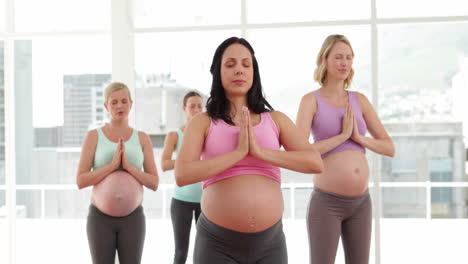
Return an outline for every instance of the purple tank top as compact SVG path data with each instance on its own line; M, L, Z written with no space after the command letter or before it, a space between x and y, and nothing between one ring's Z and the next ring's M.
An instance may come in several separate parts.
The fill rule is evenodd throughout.
M312 123L311 130L315 143L340 134L342 130L342 119L345 112L345 108L338 108L329 104L322 98L317 90L314 92L317 104L317 110ZM350 103L355 116L359 132L362 135L366 135L367 127L357 100L355 92L348 91L349 103ZM322 158L337 152L348 150L360 150L365 152L365 148L351 139L350 138L334 149L326 153L322 154Z

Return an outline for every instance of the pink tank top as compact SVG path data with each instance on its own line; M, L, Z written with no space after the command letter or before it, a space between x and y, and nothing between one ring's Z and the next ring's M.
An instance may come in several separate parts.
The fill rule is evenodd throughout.
M317 90L314 92L317 104L317 109L311 128L311 132L315 142L318 142L332 137L338 135L342 132L342 119L345 112L345 108L338 108L329 104L322 98ZM357 123L359 132L362 136L366 134L367 128L362 112L354 92L348 91L349 99L349 103L351 104ZM337 152L348 150L360 150L365 152L365 148L351 139L350 138L334 149L326 153L322 154L322 158Z
M204 148L200 159L205 160L236 150L238 144L238 139L240 128L236 126L229 125L221 119L211 120L209 131L204 144ZM265 176L281 183L280 171L278 167L274 166L267 162L255 158L247 154L246 157L221 173L203 181L203 189L209 185L214 183L234 176L251 174ZM256 136L257 142L262 148L276 150L280 149L279 132L269 112L265 112L260 114L261 119L260 123L253 127L254 132Z

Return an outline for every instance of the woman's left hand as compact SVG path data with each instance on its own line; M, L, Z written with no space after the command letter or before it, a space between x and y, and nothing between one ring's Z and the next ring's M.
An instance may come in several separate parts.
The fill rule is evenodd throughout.
M248 118L248 122L249 142L249 154L254 157L259 158L261 157L262 153L262 148L258 145L257 141L256 136L253 129L251 119L250 112L251 111L247 110Z
M352 112L353 128L351 136L351 139L357 143L361 144L360 143L361 139L363 135L360 134L356 119L354 112Z
M130 162L129 163L128 158L125 152L125 146L126 145L122 144L122 155L121 159L122 163L122 168L128 172L129 172L131 166L132 166Z

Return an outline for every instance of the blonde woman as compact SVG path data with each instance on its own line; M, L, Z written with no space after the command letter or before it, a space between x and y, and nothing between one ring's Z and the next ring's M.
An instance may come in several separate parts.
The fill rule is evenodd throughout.
M131 264L140 263L142 254L145 235L145 219L142 206L143 192L143 185L152 190L157 190L159 180L154 159L152 143L148 135L129 126L128 117L133 102L128 88L125 84L115 82L106 87L104 94L104 105L110 116L110 122L102 127L88 132L84 141L82 148L77 177L77 184L80 189L93 185L91 203L87 220L87 228L88 240L92 258L93 264L109 264L114 263L116 249L121 264Z
M314 177L314 188L309 205L307 220L309 236L310 260L312 264L334 264L338 242L341 236L347 264L359 264L368 263L371 237L372 217L372 206L368 191L369 169L365 154L366 148L379 154L392 157L395 151L393 143L369 101L363 94L347 90L351 83L354 73L352 66L354 57L354 53L350 43L344 35L330 35L325 39L317 58L317 67L314 78L322 87L303 96L299 109L296 123L303 137L308 137L311 132L316 146L322 157L324 164L324 171ZM367 130L371 136L366 136Z

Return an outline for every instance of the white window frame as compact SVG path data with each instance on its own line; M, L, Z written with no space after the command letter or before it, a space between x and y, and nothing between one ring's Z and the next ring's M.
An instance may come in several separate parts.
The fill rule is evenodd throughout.
M134 35L144 33L179 32L222 30L234 29L241 31L241 37L247 37L248 30L270 28L320 27L327 26L371 25L371 64L372 102L378 112L379 87L378 74L378 26L388 24L451 22L468 22L468 16L423 17L411 18L393 18L377 19L377 0L370 0L371 10L370 19L298 22L288 23L267 23L257 24L247 23L247 0L240 0L241 16L239 24L231 25L188 26L166 27L134 28L133 23L132 0L111 0L111 30L83 31L44 32L15 32L14 17L14 0L6 0L6 14L0 14L5 19L6 32L0 32L0 41L4 41L5 67L5 138L6 181L5 186L6 204L8 212L7 220L8 236L8 263L15 263L16 241L16 215L15 211L16 199L16 190L30 187L34 189L38 186L17 186L15 174L15 117L14 68L14 41L18 39L33 39L38 37L53 36L61 37L70 36L106 35L110 34L112 38L112 80L125 82L133 92L135 90L135 80ZM429 189L427 193L427 206L430 207L430 187L468 187L467 182L437 183L426 182L418 183L380 183L380 158L372 154L372 165L371 172L373 176L374 202L374 215L376 220L374 224L375 254L375 264L381 264L380 243L381 195L381 187L425 187ZM70 186L48 186L52 188L73 188ZM135 110L130 118L131 122L135 123ZM295 200L291 200L293 206Z

